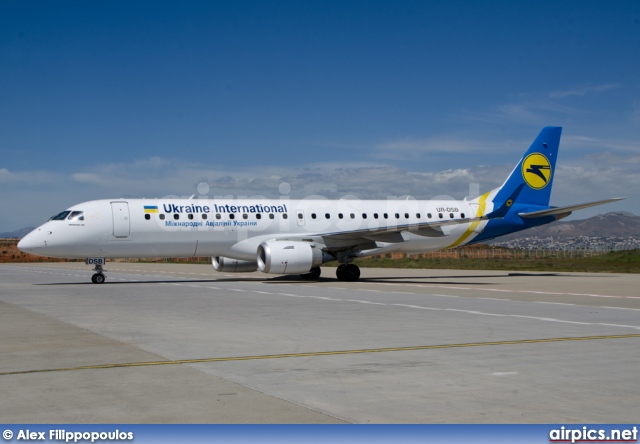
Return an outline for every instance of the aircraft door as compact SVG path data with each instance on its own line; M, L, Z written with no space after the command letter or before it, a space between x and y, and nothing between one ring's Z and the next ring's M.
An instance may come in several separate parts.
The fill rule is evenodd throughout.
M113 222L113 236L120 239L124 239L130 237L130 219L128 203L120 201L118 202L111 202Z
M298 210L297 213L297 222L298 226L303 226L305 223L305 218L304 211L300 210Z

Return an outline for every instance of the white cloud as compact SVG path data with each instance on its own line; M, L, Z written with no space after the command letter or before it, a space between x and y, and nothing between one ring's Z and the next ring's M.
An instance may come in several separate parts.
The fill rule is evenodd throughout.
M386 142L375 146L372 154L373 158L384 161L411 160L423 160L431 162L445 157L454 158L462 154L476 155L502 153L512 151L516 147L520 147L524 150L528 146L526 142L516 142L503 138L486 139L468 137L457 135L444 135L422 139L411 139L407 138Z
M462 114L468 118L477 121L494 124L510 125L519 124L524 124L534 126L546 126L569 116L577 116L587 114L583 109L568 106L546 99L537 99L533 98L516 102L499 104L492 108L478 112L466 112Z
M197 185L205 181L209 187L208 196L250 196L279 197L282 183L290 184L290 197L297 198L319 195L332 199L353 195L361 199L385 199L391 197L408 195L421 199L429 199L442 194L461 199L469 194L470 187L479 184L480 191L484 192L501 185L513 168L514 164L496 165L484 165L430 172L419 172L388 165L343 164L339 167L333 164L319 164L298 168L264 167L239 170L206 168L205 166L169 161L155 163L156 169L150 168L149 163L136 161L135 166L146 165L147 171L143 178L136 174L136 168L120 165L107 165L104 172L97 170L79 174L85 181L97 187L94 192L102 196L149 197L161 197L165 195L189 196L198 193ZM553 192L554 204L559 205L627 195L631 198L625 207L630 211L640 214L640 208L633 208L636 190L640 189L640 153L627 154L609 151L584 156L559 163ZM165 165L171 165L171 174L154 177L157 172L164 170ZM109 171L119 170L118 180L114 180ZM280 174L273 174L276 169Z
M640 102L634 102L633 107L633 111L631 115L631 123L636 125L640 124Z
M549 97L556 99L560 99L572 96L583 96L590 93L597 92L601 92L617 88L621 85L617 83L607 83L609 84L593 85L588 85L566 90L558 91L554 91L549 94Z
M481 111L464 111L463 116L476 121L498 124L507 124L548 125L552 122L562 121L567 118L580 117L584 118L594 111L592 106L569 106L561 101L569 97L582 97L595 93L618 89L621 85L617 83L609 83L597 85L587 85L565 90L559 90L546 93L535 93L519 94L515 101L495 105Z
M80 183L85 183L96 184L100 185L104 184L103 177L97 174L91 173L74 173L72 176L73 180Z
M423 200L445 195L460 199L468 195L476 185L483 193L501 185L530 141L516 143L498 138L495 145L450 136L430 139L421 144L399 143L400 150L418 150L416 155L425 156L432 150L440 152L446 144L461 159L453 161L460 167L440 170L431 162L432 171L419 171L381 163L363 162L322 162L295 167L269 166L254 166L241 169L223 166L212 166L156 157L128 163L112 163L83 169L69 175L40 171L13 172L0 167L0 183L4 184L6 192L0 194L0 205L16 210L4 215L0 223L0 231L9 231L40 223L53 214L73 204L92 199L116 197L162 197L167 195L188 196L198 194L198 185L205 181L209 189L208 196L253 196L280 197L282 183L290 184L290 198L302 198L315 194L334 199L350 195L363 199L380 199L409 195ZM574 157L560 157L551 204L562 205L620 196L630 198L622 203L577 213L580 217L621 208L640 215L640 154L633 140L609 141L582 135L563 136L563 146L572 150ZM497 156L488 156L485 161L494 165L473 165L475 159L464 150L469 146L479 150L513 153L513 162L495 165ZM392 143L379 145L390 149Z
M606 152L615 151L626 154L627 153L637 153L640 148L640 140L628 139L616 139L612 138L608 139L604 139L595 137L575 135L567 135L562 137L562 147L574 151L584 150L587 147L593 150L597 150L601 152Z
M0 183L27 186L36 186L48 184L53 184L58 182L62 179L61 175L44 171L30 171L12 172L5 168L0 168Z

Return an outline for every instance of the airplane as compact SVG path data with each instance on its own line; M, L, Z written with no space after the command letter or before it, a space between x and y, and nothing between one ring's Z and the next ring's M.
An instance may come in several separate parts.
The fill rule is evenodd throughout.
M92 283L105 283L104 266L107 258L198 257L211 256L214 271L229 273L259 271L269 274L290 275L299 274L303 279L317 280L321 273L320 264L338 260L336 276L339 281L357 281L361 270L352 262L356 258L393 252L420 253L436 251L479 242L556 221L568 216L574 211L623 199L615 198L561 207L549 206L562 127L544 127L502 186L471 200L383 200L263 199L107 199L84 202L59 213L19 241L18 248L24 252L47 257L84 258L87 265L94 265Z

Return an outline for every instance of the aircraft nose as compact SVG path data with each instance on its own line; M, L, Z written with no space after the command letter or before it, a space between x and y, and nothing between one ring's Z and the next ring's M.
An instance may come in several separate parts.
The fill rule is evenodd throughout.
M24 236L18 243L16 247L20 250L26 253L34 253L39 250L47 246L46 240L43 237L43 231L39 228Z
M25 236L18 242L17 247L20 250L24 252L30 252L33 247L33 241L32 237L34 237L30 234L28 234Z

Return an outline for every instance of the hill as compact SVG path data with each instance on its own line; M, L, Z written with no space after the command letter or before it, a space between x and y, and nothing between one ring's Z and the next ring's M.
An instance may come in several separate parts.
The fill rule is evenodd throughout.
M21 238L23 237L34 229L34 227L28 227L10 232L0 232L0 239L17 238Z
M557 249L592 248L635 249L640 248L640 217L628 212L610 212L582 220L556 222L498 238L489 242L492 245L498 245L513 248L553 248Z
M600 214L590 218L582 220L556 222L522 232L504 236L500 239L507 240L517 239L525 237L566 237L589 236L621 237L628 236L640 237L640 217L628 212L612 212L604 214Z

